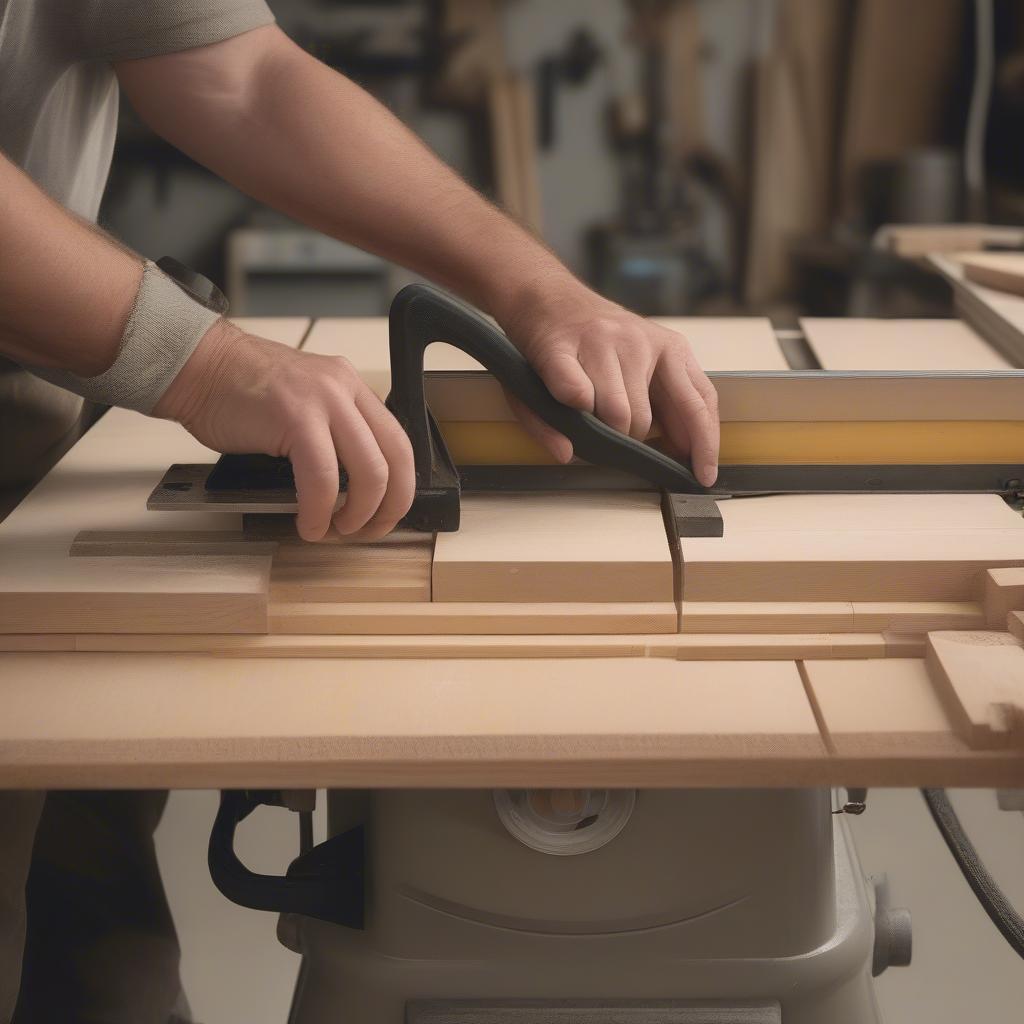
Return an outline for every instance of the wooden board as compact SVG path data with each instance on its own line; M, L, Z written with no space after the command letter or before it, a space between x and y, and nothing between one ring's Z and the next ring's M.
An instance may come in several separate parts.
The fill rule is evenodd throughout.
M806 661L801 664L809 693L818 713L826 743L833 752L844 757L883 757L895 760L909 756L949 757L963 754L968 748L955 734L933 686L923 661L919 659L892 659L870 665L870 671L858 661Z
M934 632L929 634L926 661L929 673L958 734L972 747L981 748L999 747L1013 744L1024 750L1024 648L1016 638L1005 632Z
M15 655L0 656L0 679L8 711L0 719L0 782L3 786L64 784L157 786L280 785L344 785L483 786L631 783L683 785L786 784L797 774L809 779L825 754L798 672L792 662L683 664L664 659L610 659L588 662L585 672L567 672L565 661L347 661L329 658L303 661L298 699L294 674L267 660L235 659L215 662L197 655L123 655L114 662L102 655Z
M498 495L494 494L462 495L462 529L437 536L433 563L432 592L434 602L662 602L674 600L673 564L658 495L623 492Z
M988 628L996 630L1004 628L1007 616L1011 611L1024 608L1024 568L990 569L986 574L984 585L984 609Z
M184 526L176 514L147 512L146 498L170 463L212 461L217 457L175 424L113 408L87 433L0 526L0 633L112 632L122 630L145 632L258 632L266 629L266 599L269 557L214 554L170 555L157 558L70 557L71 544L81 531L151 531L184 529L238 533L239 516L210 513L195 514ZM269 337L278 331L284 343L300 341L307 320L249 321Z
M686 538L681 541L683 565L683 601L876 602L905 601L978 602L985 570L993 567L1024 564L1024 520L994 495L803 495L740 499L719 503L726 530L723 538Z
M768 319L757 317L653 317L653 322L685 335L698 362L705 371L786 371L788 364Z
M967 279L981 285L1024 297L1024 253L993 253L962 254L959 259Z
M800 322L807 341L823 369L834 371L865 370L949 371L1011 368L1011 364L965 324L958 320L823 318L801 318Z

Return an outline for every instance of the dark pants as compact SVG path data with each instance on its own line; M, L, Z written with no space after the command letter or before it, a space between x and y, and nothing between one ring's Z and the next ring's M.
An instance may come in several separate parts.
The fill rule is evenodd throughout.
M167 1024L182 1007L177 938L158 871L153 836L167 800L164 792L70 792L26 793L0 792L0 1024Z

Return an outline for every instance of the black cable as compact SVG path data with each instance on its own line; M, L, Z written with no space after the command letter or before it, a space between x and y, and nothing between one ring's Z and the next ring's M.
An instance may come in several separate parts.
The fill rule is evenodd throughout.
M1024 959L1024 919L1015 909L987 870L966 833L944 789L922 789L922 794L930 812L945 842L967 882L987 915L1016 953Z

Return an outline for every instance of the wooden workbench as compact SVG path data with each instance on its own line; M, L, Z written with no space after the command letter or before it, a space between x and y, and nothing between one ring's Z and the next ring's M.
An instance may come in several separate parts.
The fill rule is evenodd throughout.
M462 530L435 538L402 532L382 543L301 544L288 523L271 517L147 512L145 499L169 464L216 458L173 425L112 409L0 526L0 785L12 787L643 785L1021 785L1024 779L1024 520L996 496L770 497L722 501L725 538L674 538L655 495L624 493L465 497ZM248 321L247 328L318 352L348 355L380 394L388 387L385 320ZM708 369L779 369L786 366L767 321L681 321ZM918 321L901 336L891 327L882 351L891 366L934 359L942 368L1002 359L966 330ZM434 347L432 395L458 424L458 381L475 372L461 352ZM850 323L806 322L807 339L822 361L855 362ZM490 381L473 379L474 393L492 417L501 398Z

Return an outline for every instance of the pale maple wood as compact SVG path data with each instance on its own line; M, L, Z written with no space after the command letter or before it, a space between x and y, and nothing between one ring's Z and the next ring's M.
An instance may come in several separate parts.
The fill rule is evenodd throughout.
M459 532L438 534L434 550L432 594L434 602L662 602L675 600L673 563L657 494L625 492L462 495L462 524Z
M688 633L804 633L842 631L852 631L854 627L853 605L849 602L820 602L682 601L680 607L681 632Z
M262 659L210 659L191 655L123 655L114 662L101 655L0 656L0 677L10 711L0 719L0 784L50 784L61 778L73 785L230 785L232 781L258 786L301 781L310 785L549 785L568 778L618 784L785 784L797 772L809 777L826 755L799 676L793 662L681 664L661 659L609 659L590 662L586 673L566 672L565 661L417 660L361 662L328 658L303 661L300 690L293 673Z
M940 756L961 754L968 748L955 734L933 686L923 661L916 659L890 659L868 665L858 661L803 661L802 670L812 702L817 710L825 741L833 752L843 757L900 758L925 754Z
M987 626L996 630L1003 628L1007 616L1011 611L1024 608L1024 568L1003 568L990 570L985 574L984 591L984 606Z
M454 602L430 603L280 603L272 601L268 613L270 633L315 634L477 634L496 635L519 634L619 634L674 633L678 623L676 606L673 602L623 603L602 602L586 603L474 603Z
M1024 748L1024 649L1019 641L1007 632L933 632L928 635L926 662L930 676L958 734L973 748L988 748L1016 744Z
M706 371L785 371L789 367L769 320L761 317L652 317L653 322L685 336L700 366Z
M995 495L797 495L733 500L720 503L725 535L721 538L683 538L683 601L889 601L966 602L980 599L983 574L989 568L1024 564L1024 521Z
M243 531L156 530L122 531L87 530L76 535L68 553L73 557L114 557L180 555L273 555L278 547L275 541L258 541L247 537Z
M853 602L854 630L877 631L896 634L902 633L919 634L937 630L976 630L985 628L985 615L981 605L972 601L949 602L908 601L904 602Z
M835 371L864 370L950 371L959 370L1009 369L1012 365L966 324L954 319L908 319L822 318L805 317L800 320L806 339L823 369Z
M965 276L968 280L984 286L1024 297L1024 254L1005 252L980 252L972 254L963 254L959 256L959 261L963 267Z

